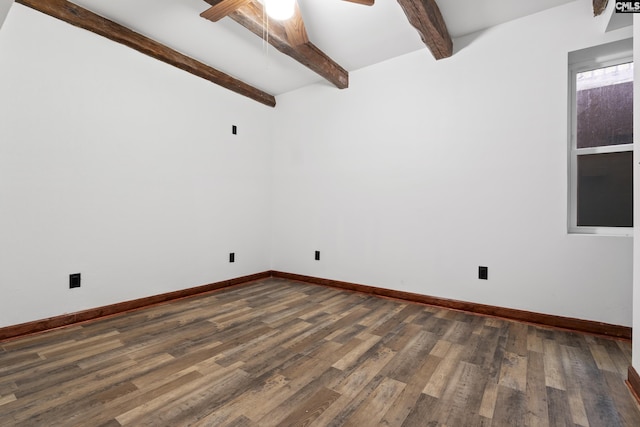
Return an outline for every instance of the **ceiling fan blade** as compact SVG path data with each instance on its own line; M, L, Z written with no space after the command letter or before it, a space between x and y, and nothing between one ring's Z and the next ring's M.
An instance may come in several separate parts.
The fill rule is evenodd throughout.
M374 5L374 1L376 0L345 0L343 1L348 1L354 3L370 6Z
M237 9L247 4L251 0L218 0L217 4L214 5L200 14L200 16L204 18L215 22L223 18ZM210 2L211 5L214 2Z

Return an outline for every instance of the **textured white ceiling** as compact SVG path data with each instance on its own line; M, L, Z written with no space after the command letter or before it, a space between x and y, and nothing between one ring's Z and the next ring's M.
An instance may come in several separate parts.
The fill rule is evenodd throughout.
M229 18L213 23L198 16L210 6L202 0L72 0L77 4L160 42L172 48L270 93L277 95L324 79L295 61L279 52ZM369 7L338 0L298 0L311 41L344 68L351 71L423 48L426 55L430 55L415 29L409 24L401 8L395 0L377 0L375 6ZM455 38L575 0L439 0L438 3L455 45Z

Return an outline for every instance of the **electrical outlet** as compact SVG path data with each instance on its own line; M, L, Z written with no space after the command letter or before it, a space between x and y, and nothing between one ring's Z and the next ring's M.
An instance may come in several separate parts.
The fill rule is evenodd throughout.
M229 253L229 261L230 263L234 263L235 261L235 253L231 252L233 253Z
M488 280L488 267L484 266L479 266L478 271L478 278L482 280Z
M69 279L69 287L70 289L75 288L79 288L81 285L81 273L73 273L75 274L70 274Z
M320 259L320 251L315 251L315 260L319 261Z

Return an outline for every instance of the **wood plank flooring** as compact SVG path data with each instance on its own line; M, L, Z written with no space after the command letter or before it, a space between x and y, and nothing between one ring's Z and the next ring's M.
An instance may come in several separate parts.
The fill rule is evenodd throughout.
M326 287L276 279L266 280L67 328L0 343L0 426L361 426L640 426L640 410L624 383L631 360L630 343L375 297Z

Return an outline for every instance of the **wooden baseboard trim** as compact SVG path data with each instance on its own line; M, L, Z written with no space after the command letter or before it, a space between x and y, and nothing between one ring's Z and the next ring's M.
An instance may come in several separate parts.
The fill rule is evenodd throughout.
M513 309L435 297L419 294L333 280L277 271L271 271L272 276L292 280L344 289L369 294L425 304L478 314L492 316L556 328L627 340L631 340L632 329L628 327L598 322Z
M0 341L32 334L92 320L143 308L162 303L206 293L236 285L246 284L258 280L268 278L272 275L270 271L263 272L222 281L190 288L109 305L35 321L0 328Z
M640 376L633 366L628 367L628 378L626 383L630 390L632 394L640 405Z
M492 316L562 329L627 340L631 340L632 329L628 327L598 322L539 313L442 298L334 280L277 271L267 271L186 289L123 302L40 320L0 328L0 341L32 334L75 324L143 308L162 303L210 292L232 286L244 284L271 277L280 278L333 287L363 293L457 310L478 314ZM629 370L629 387L640 395L640 378L634 369L634 378Z

